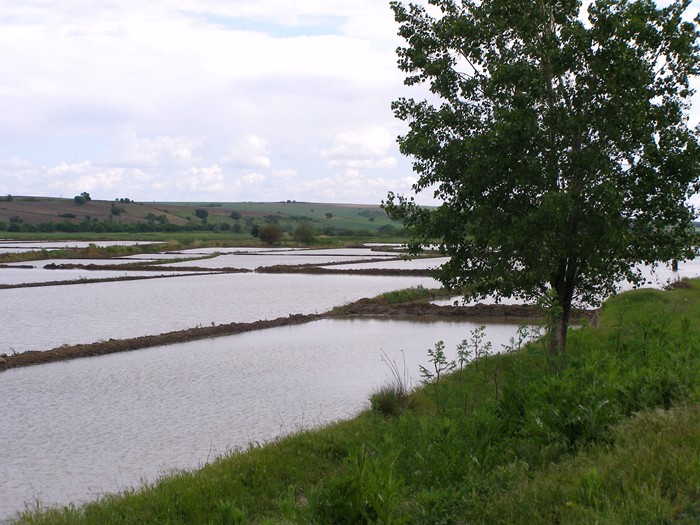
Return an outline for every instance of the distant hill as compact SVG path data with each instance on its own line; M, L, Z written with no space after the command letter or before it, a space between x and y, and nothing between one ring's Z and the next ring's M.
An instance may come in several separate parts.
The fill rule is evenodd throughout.
M316 203L291 201L262 203L254 202L136 202L129 199L119 199L114 201L74 199L32 196L0 196L0 230L52 231L57 230L69 231L73 228L110 231L141 229L160 231L187 229L199 230L204 229L233 230L240 233L250 231L252 227L274 222L289 232L299 222L310 222L319 233L340 234L351 232L360 232L396 234L401 229L401 225L389 219L379 205Z

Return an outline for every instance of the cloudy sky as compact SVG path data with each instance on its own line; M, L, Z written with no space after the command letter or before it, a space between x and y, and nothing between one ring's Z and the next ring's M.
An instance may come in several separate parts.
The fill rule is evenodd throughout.
M410 164L399 155L394 138L403 130L392 114L389 103L404 91L394 52L399 42L388 2L381 0L166 0L2 0L0 18L0 194L72 196L85 190L98 199L177 200L202 201L289 200L378 203L389 190L408 191L413 178Z
M391 190L407 194L414 179L409 162L399 155L394 138L404 130L390 110L391 100L408 93L396 65L397 28L386 0L60 0L3 0L0 11L0 194L70 196L86 191L99 200L126 197L138 200L185 201L297 200L335 202L378 203Z

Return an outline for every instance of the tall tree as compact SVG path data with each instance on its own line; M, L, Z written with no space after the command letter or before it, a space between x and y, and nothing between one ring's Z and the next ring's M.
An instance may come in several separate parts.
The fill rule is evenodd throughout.
M686 200L699 189L700 148L698 131L689 128L690 79L699 72L700 59L698 23L683 20L689 0L659 8L650 0L596 0L585 11L577 0L429 0L429 5L390 3L407 46L399 49L399 67L407 74L406 85L427 84L432 94L425 100L399 99L392 105L397 117L409 123L408 132L398 140L402 153L411 157L418 176L413 192L431 191L440 204L435 210L417 206L414 198L390 193L384 205L393 218L403 220L412 237L411 250L418 253L423 242L436 242L451 259L440 269L442 283L477 298L492 294L532 299L549 295L557 314L550 347L553 354L564 347L573 303L596 303L615 291L618 280L643 281L636 265L691 257L695 241L694 210Z

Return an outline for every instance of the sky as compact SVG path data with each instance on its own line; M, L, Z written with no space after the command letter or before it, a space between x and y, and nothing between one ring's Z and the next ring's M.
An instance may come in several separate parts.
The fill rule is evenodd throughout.
M404 93L403 76L396 66L397 28L387 1L381 0L166 0L2 0L0 16L0 194L73 196L87 190L93 198L110 200L123 197L141 201L267 201L290 200L324 202L379 203L390 190L406 193L415 179L409 161L400 156L395 139L405 128L391 113L391 101Z
M397 69L395 49L402 44L387 0L98 0L2 0L0 11L0 194L72 197L86 190L94 199L128 198L139 201L179 201L218 202L286 200L378 204L391 191L408 194L415 177L409 160L400 155L395 139L406 127L392 115L391 101L405 95L420 98L420 93L403 86L403 74Z

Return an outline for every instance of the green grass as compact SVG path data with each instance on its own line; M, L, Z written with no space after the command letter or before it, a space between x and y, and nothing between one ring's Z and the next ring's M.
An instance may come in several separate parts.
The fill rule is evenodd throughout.
M323 243L322 236L341 237L346 242L355 239L391 242L402 235L400 223L392 221L378 205L289 202L265 202L209 203L182 202L116 203L111 201L93 200L84 205L77 205L71 199L43 198L17 198L0 206L0 223L3 238L18 239L82 239L87 240L137 238L174 240L179 234L154 232L142 234L136 231L126 234L97 233L101 230L114 230L114 222L122 224L122 228L132 227L138 230L137 223L152 225L155 218L165 217L170 225L188 229L181 235L194 235L203 240L232 239L245 242L253 225L264 226L270 220L276 221L286 232L286 242L291 242L293 229L302 222L309 222L316 231L317 243ZM99 231L68 233L58 232L36 233L32 229L49 230L45 223L62 223L67 220L77 228ZM195 215L199 208L205 209L208 214L204 222ZM230 217L233 210L241 215L237 220ZM112 215L115 207L122 211L117 215ZM23 231L12 233L13 226ZM89 218L91 227L82 223ZM99 221L102 226L92 224L92 220ZM232 233L239 228L245 233ZM207 231L196 231L200 227Z
M556 364L548 360L545 342L534 342L521 351L480 358L460 371L440 378L438 397L433 383L416 390L399 410L369 410L350 420L227 456L199 470L173 474L149 486L78 508L60 509L25 515L19 523L320 523L416 523L420 524L513 523L698 523L700 516L700 281L691 281L692 288L667 291L636 290L609 300L600 313L599 328L585 327L571 331L566 352Z
M0 235L1 239L28 241L83 241L87 242L96 241L124 241L179 242L183 241L204 242L217 242L236 245L249 243L260 246L259 240L253 238L248 234L235 234L231 232L198 231L186 232L154 232L120 233L74 232L18 232L2 231Z
M390 219L378 205L290 202L224 202L220 203L153 203L157 206L170 209L172 213L185 217L193 216L195 208L205 208L210 213L208 221L213 223L220 222L228 222L228 217L233 210L241 213L244 218L252 216L262 218L266 216L274 216L279 218L281 222L290 219L303 219L312 223L315 228L321 231L327 227L337 230L365 231L371 234L376 233L379 228L386 225L401 226Z
M447 297L452 297L453 293L446 291L442 288L436 289L431 289L418 285L419 286L384 293L380 295L380 298L389 304L396 304L417 301L429 300Z
M204 207L211 213L219 209L228 215L232 211L237 211L245 215L253 214L259 216L271 215L304 217L315 222L323 223L328 221L335 222L341 222L343 227L354 228L360 226L368 226L375 223L379 226L393 223L378 205L295 202L238 202L230 203L162 203L161 206L173 205L196 208ZM220 204L220 206L212 207L207 207L207 204ZM325 215L330 214L333 216L329 218Z
M510 483L512 490L493 499L481 519L495 523L559 523L582 524L596 523L615 524L644 523L699 523L700 518L700 412L696 404L682 404L669 410L657 409L640 412L614 427L611 434L614 445L604 444L591 446L531 477L526 465L514 465L510 468L515 481Z
M185 245L196 244L210 246L267 246L257 238L253 237L248 233L234 233L230 231L154 232L127 233L65 232L16 232L2 231L0 235L1 239L23 241L83 241L87 242L106 241L178 242ZM370 230L360 234L337 236L317 236L312 244L304 247L313 247L334 248L360 245L366 243L404 243L406 238L381 236ZM280 246L299 246L289 235L285 235L280 242Z

